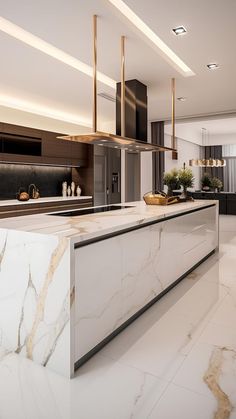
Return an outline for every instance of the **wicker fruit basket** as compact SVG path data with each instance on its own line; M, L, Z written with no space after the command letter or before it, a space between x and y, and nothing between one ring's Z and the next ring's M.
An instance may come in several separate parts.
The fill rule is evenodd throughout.
M179 198L176 196L168 197L164 192L160 192L156 191L158 192L150 192L146 193L143 197L144 200L147 205L168 205L172 204L177 203L179 202Z

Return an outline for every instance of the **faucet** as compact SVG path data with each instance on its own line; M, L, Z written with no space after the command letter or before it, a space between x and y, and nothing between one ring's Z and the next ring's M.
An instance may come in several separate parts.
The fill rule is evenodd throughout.
M30 198L35 199L39 198L39 192L35 184L30 184L28 188L28 193L30 197ZM31 191L32 189L32 193Z

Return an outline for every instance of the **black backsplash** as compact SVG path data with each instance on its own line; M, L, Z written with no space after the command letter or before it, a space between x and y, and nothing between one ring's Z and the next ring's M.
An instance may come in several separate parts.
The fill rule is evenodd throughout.
M28 186L33 182L39 190L41 197L58 196L62 196L62 182L66 180L69 184L72 180L72 169L64 167L53 167L30 165L6 164L0 164L0 200L7 199L15 199L18 191L20 187L25 188L26 192L28 190Z

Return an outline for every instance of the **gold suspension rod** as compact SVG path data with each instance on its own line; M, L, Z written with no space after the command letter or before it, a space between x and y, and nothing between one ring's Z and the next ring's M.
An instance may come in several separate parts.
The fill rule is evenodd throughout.
M96 133L97 131L97 15L93 15L93 132Z
M125 137L125 36L122 36L121 39L121 136L124 137Z
M176 150L177 146L175 132L175 78L172 78L171 81L172 100L172 142L171 147ZM172 154L172 160L176 160L178 159L178 155L177 151L173 151Z

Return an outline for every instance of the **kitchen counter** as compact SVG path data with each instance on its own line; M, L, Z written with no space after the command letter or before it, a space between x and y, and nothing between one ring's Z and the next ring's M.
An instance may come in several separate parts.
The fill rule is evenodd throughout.
M61 217L52 213L50 215L44 214L29 216L23 216L19 218L13 218L5 220L0 220L0 228L5 228L34 233L46 234L50 234L70 239L72 243L79 242L83 240L89 240L104 235L112 233L152 222L201 208L216 202L217 201L203 201L199 200L197 201L176 204L165 206L147 205L142 201L126 203L130 208L102 213L79 216L71 217Z
M84 196L76 197L78 196L71 197L67 197L58 196L54 197L44 197L36 199L31 199L27 201L19 201L16 199L4 200L0 200L0 207L3 206L10 206L32 204L49 203L54 202L58 202L62 203L70 201L77 201L92 199L92 196Z
M43 214L0 220L0 330L2 347L9 351L13 351L65 376L72 377L75 369L81 365L107 342L157 300L218 248L218 201L205 200L165 206L148 206L143 202L126 203L130 208L103 213L71 217Z
M0 219L6 218L26 216L43 213L49 213L57 211L67 210L87 207L92 205L92 196L68 197L56 196L58 197L46 197L35 199L31 199L27 201L18 201L17 199L5 200L0 201Z

